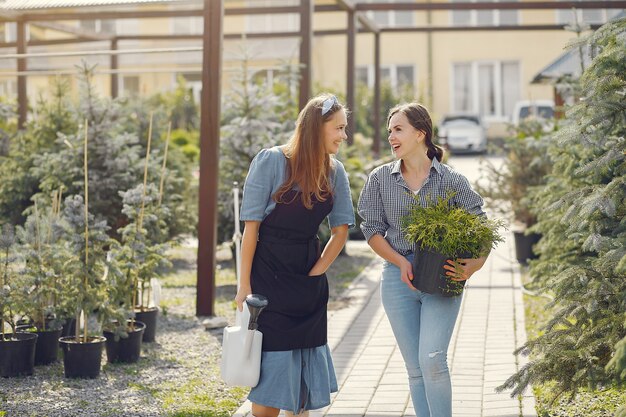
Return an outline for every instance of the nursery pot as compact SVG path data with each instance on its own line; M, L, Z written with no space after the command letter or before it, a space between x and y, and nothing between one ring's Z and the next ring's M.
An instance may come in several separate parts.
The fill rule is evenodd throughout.
M35 333L16 333L16 340L12 340L12 333L5 334L5 339L0 338L0 376L5 377L13 377L21 375L32 375L34 370L35 352L35 347L38 335Z
M107 359L109 363L115 363L119 362L130 363L134 363L139 360L141 351L142 339L146 325L139 321L135 321L133 331L130 330L130 322L128 325L126 330L128 334L127 338L120 337L116 342L115 338L115 334L110 331L104 330L103 333L106 338L106 349Z
M143 342L155 342L155 337L157 325L158 309L157 307L151 307L143 311L135 310L135 319L145 324L145 330L143 334Z
M61 336L62 328L44 330L46 331L39 330L35 327L26 325L28 326L17 326L18 332L37 334L35 354L34 365L46 365L57 361L59 344L59 339Z
M106 338L98 336L94 337L89 337L87 342L83 343L78 342L72 335L67 337L60 337L59 342L63 352L65 377L70 378L94 378L98 377L100 370L102 354L102 350L105 344Z
M414 279L411 284L417 289L428 294L437 294L448 297L461 295L463 291L466 281L453 281L446 274L447 270L443 268L447 260L452 258L430 249L421 249L417 248L414 254L412 265ZM458 256L457 258L467 258L470 256Z
M533 250L533 246L541 239L541 234L535 233L531 233L527 235L522 231L514 231L515 248L516 256L517 261L522 265L526 265L528 260L536 259L538 257Z

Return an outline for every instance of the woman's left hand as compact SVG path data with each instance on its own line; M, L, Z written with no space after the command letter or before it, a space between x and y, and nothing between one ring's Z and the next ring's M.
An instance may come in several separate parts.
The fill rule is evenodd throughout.
M447 270L446 275L449 276L451 280L458 281L466 281L476 272L482 268L486 261L486 257L482 257L480 258L467 258L469 259L460 258L453 260L449 259L443 268Z

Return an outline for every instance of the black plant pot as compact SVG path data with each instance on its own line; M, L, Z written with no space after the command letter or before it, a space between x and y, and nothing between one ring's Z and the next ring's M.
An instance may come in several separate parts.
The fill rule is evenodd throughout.
M531 233L527 235L522 231L515 231L514 234L515 246L516 258L519 263L523 265L527 264L528 260L536 259L539 256L533 252L533 246L541 239L541 234L535 233Z
M33 333L16 333L16 340L12 340L12 334L6 334L5 339L0 338L0 376L5 377L13 377L23 375L32 375L34 371L35 351L35 347L37 339L37 334Z
M44 331L38 330L34 327L30 326L18 326L18 331L21 332L37 334L38 335L36 343L35 358L35 365L46 365L57 361L59 344L59 339L61 336L62 330L61 328L48 330Z
M121 362L126 363L134 363L138 361L140 357L142 343L142 339L146 325L139 321L135 321L133 332L127 327L128 337L124 338L120 337L116 342L114 332L104 330L104 335L107 339L106 344L106 350L108 362L113 363Z
M65 377L70 378L95 378L99 376L102 356L102 352L106 339L105 337L89 337L86 343L78 343L72 335L67 337L61 337L59 340L64 356L64 367Z
M155 307L151 307L144 311L135 311L135 319L145 324L145 330L143 334L143 342L154 342L157 328L158 308Z
M75 326L76 320L73 318L66 318L63 323L61 337L65 337L72 336L75 334Z
M413 274L414 278L412 284L416 289L429 294L437 294L448 297L457 296L462 294L466 281L452 281L446 274L447 271L443 268L447 260L452 258L431 250L418 248L415 252L412 264ZM464 258L468 256L458 256Z

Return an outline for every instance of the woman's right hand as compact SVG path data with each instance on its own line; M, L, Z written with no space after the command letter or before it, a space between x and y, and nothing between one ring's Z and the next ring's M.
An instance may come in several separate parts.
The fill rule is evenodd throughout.
M252 293L251 287L249 286L245 286L241 285L235 297L235 301L237 302L237 307L240 312L243 311L243 303L248 295Z
M402 255L398 266L400 270L400 276L402 281L412 290L417 290L412 284L413 276L412 264Z

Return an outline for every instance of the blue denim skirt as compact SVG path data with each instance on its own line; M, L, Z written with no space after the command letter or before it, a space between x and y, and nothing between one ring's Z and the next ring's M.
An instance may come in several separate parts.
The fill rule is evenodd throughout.
M287 351L263 351L262 356L259 384L250 391L248 398L252 403L290 411L297 414L304 410L310 410L322 408L330 404L330 394L338 390L336 377L328 344L316 348L298 349Z

